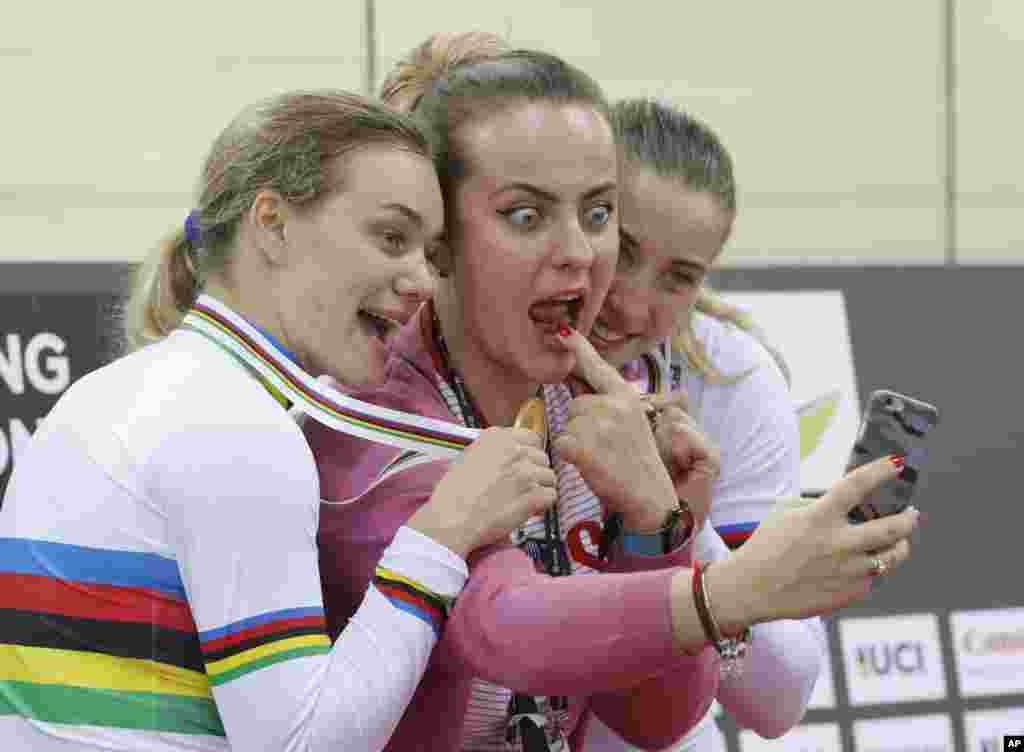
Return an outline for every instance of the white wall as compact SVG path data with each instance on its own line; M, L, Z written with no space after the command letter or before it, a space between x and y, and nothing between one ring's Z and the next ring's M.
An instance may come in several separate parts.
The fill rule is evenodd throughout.
M957 169L959 194L958 233L959 258L965 263L1024 263L1024 100L1020 95L1020 77L1024 69L1024 4L1018 0L966 0L957 3L958 89Z
M245 104L275 92L295 88L331 86L361 90L364 77L364 0L273 4L182 0L173 3L123 2L74 3L43 0L19 5L17 14L6 14L0 29L0 73L3 120L0 145L0 219L4 240L0 253L5 260L138 260L154 241L184 219L191 206L191 191L211 140Z
M1024 235L1015 219L1024 203L1022 152L1017 143L1024 121L1013 75L1024 66L1024 5L1017 0L956 2L956 163L948 166L944 87L944 0L825 0L758 3L748 0L522 1L510 5L470 0L373 0L378 82L397 58L434 30L488 29L508 35L516 44L551 49L596 75L613 98L640 94L667 97L713 124L735 156L741 191L741 216L726 261L729 265L862 263L939 264L947 252L944 174L955 167L958 195L954 243L960 263L1024 263ZM0 145L0 258L8 260L134 260L187 213L193 180L210 139L242 105L263 95L289 88L332 86L363 91L366 74L366 0L258 5L240 2L108 3L49 2L19 6L19 17L0 28L0 73L4 137Z

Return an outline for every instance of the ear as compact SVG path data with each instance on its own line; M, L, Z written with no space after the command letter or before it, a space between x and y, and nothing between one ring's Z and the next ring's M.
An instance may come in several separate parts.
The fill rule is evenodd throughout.
M451 246L448 242L447 237L443 237L427 249L425 256L428 262L434 267L441 278L447 278L452 272L453 266Z
M715 264L721 256L723 248L730 240L735 222L736 214L736 210L729 210L728 214L722 234L721 246L714 260Z
M272 266L282 265L287 261L286 222L290 209L286 201L274 191L264 190L257 194L250 209L248 217L256 244L265 261Z

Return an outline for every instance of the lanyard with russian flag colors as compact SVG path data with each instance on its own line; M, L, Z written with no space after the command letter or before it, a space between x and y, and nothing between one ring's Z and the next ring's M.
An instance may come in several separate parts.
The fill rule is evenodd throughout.
M437 458L453 458L478 437L479 431L459 425L378 406L352 398L320 382L278 351L257 329L221 302L208 295L201 295L184 318L181 327L197 332L212 341L251 370L290 401L295 408L333 430L407 450L413 450Z

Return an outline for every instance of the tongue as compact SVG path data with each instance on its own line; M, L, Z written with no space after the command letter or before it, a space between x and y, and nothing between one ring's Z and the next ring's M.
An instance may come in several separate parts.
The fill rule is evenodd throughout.
M570 324L571 318L567 303L550 301L546 302L535 303L530 307L529 312L531 319L537 323L554 328L561 324Z

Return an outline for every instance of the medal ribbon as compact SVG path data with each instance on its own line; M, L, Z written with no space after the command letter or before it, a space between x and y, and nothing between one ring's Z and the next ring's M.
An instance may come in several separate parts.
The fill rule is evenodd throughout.
M370 404L350 397L320 382L283 355L254 327L221 302L208 295L201 295L183 320L182 327L198 333L215 343L292 402L293 407L333 430L402 449L420 452L437 459L455 457L479 436L479 431L459 425Z

